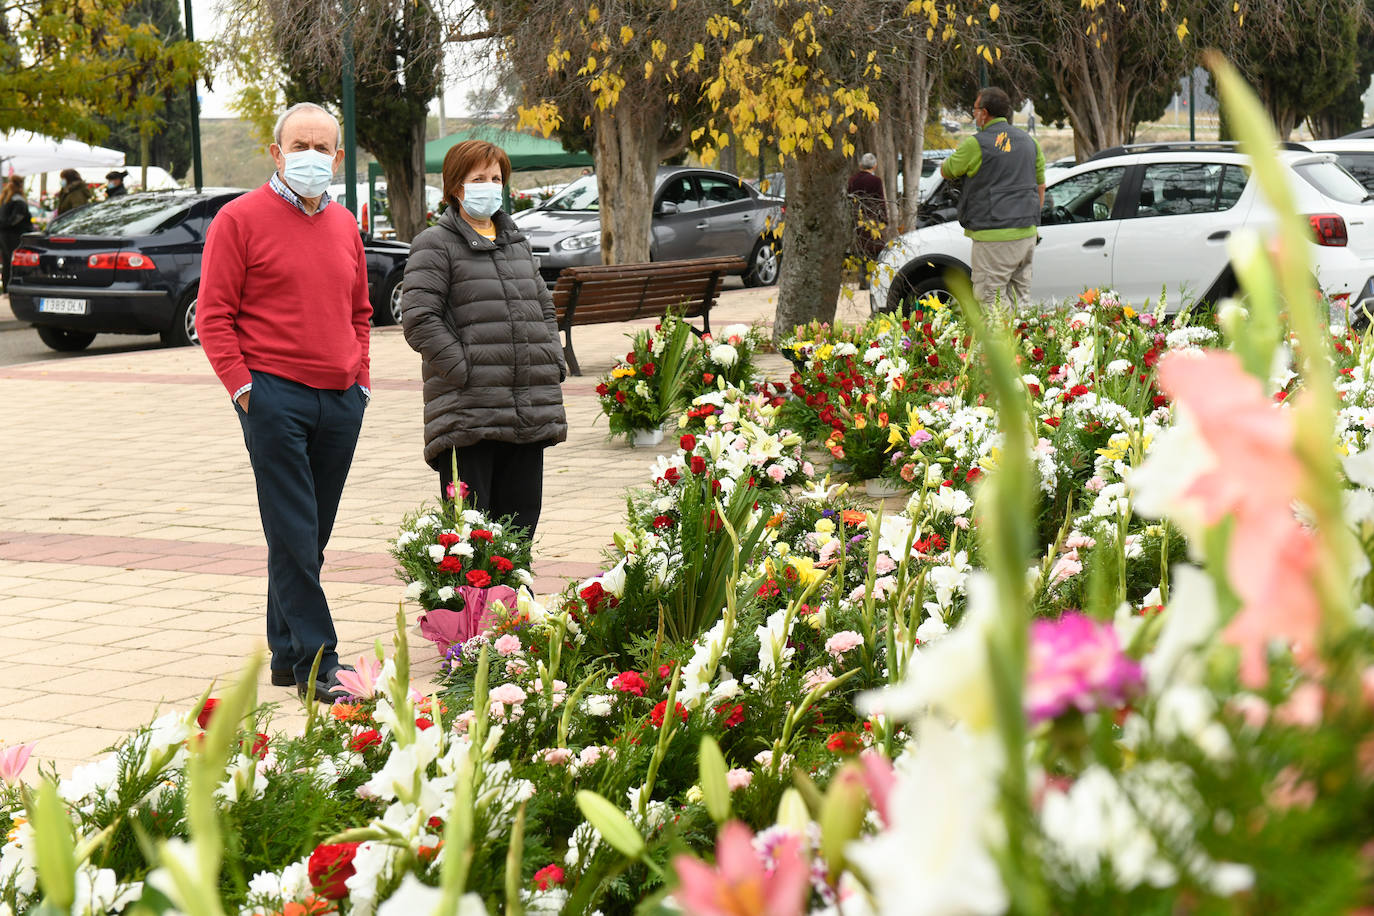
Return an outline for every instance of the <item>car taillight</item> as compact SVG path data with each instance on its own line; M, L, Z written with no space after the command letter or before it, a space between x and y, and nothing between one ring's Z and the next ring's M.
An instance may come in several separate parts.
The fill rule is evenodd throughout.
M11 265L15 267L37 267L39 263L39 256L38 252L28 249L20 248L13 253L11 260Z
M1343 247L1348 244L1348 236L1345 222L1339 214L1312 214L1307 216L1315 237L1314 241L1320 246Z
M360 226L362 231L366 232L370 231L369 222L369 205L364 201L360 213Z
M105 252L90 255L87 260L88 267L95 269L135 270L150 270L156 268L151 258L139 252L121 251L119 252Z

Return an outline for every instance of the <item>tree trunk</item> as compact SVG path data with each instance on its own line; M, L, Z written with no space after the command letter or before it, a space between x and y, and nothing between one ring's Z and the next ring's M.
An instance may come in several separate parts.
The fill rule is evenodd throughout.
M923 152L925 125L928 118L931 87L932 82L925 52L929 45L921 42L922 53L915 54L899 77L898 106L904 117L903 127L895 138L898 151L903 161L902 176L903 192L894 210L897 232L904 232L916 228L920 181L923 164ZM896 183L891 194L896 195Z
M819 142L813 151L788 160L784 166L788 203L783 236L782 270L773 330L774 339L779 341L790 335L796 326L813 320L832 321L835 316L845 252L851 233L846 195L847 161L837 142L834 149L827 149Z
M391 222L399 240L409 242L427 226L425 188L424 142L426 118L410 123L409 130L411 140L407 150L396 150L399 156L377 155L387 179L387 196ZM380 151L388 153L390 149Z
M593 119L600 213L602 260L604 264L642 263L650 260L651 224L659 139L662 128L662 114L644 110L625 102L612 110L595 109Z

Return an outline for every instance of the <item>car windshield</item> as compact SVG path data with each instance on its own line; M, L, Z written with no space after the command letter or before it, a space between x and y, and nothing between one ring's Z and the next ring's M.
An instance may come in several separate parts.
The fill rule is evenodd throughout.
M593 174L581 177L546 202L541 209L561 211L589 211L594 212L599 210L599 202L597 180Z
M1334 161L1316 161L1300 163L1293 168L1305 180L1328 198L1347 203L1358 203L1364 201L1370 193L1351 174Z
M67 235L115 236L134 236L151 234L169 227L180 219L190 208L194 201L183 196L169 196L154 194L134 194L86 206L56 218L49 230Z

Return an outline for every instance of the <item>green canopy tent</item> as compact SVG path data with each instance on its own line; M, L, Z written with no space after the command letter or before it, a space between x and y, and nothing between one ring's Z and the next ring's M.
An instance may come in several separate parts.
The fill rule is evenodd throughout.
M452 146L466 140L485 140L502 148L510 158L512 171L532 171L586 166L594 166L594 158L590 153L566 151L560 141L491 126L477 126L428 142L425 147L426 172L437 173L442 171L444 157Z

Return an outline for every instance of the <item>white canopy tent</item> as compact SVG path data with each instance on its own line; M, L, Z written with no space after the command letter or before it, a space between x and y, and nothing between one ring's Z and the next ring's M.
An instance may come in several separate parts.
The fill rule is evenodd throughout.
M123 166L126 154L115 150L94 146L74 140L59 140L27 132L0 133L0 175L18 174L27 175L72 167L104 167Z

